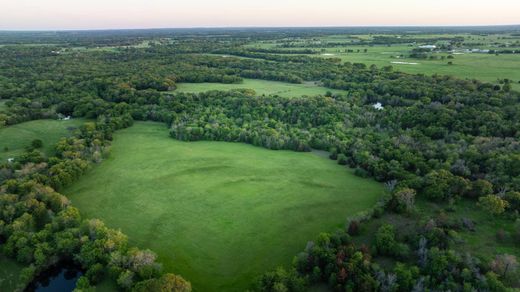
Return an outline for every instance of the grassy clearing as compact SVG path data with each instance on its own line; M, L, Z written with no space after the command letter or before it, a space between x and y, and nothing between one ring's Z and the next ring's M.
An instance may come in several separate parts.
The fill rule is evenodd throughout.
M116 133L110 158L94 168L76 183L63 191L87 218L102 218L110 227L119 228L128 235L132 243L155 251L167 270L178 273L190 280L197 291L244 291L257 275L277 266L290 264L292 257L304 248L307 241L316 237L319 232L343 227L347 217L373 206L383 191L382 186L373 181L356 177L352 171L312 153L300 153L289 151L273 151L244 144L219 142L183 142L171 139L164 125L152 123L137 123L132 127Z
M489 260L497 254L513 254L520 258L520 246L516 245L512 237L513 227L512 221L500 216L494 216L489 214L478 207L474 201L466 200L462 200L455 205L455 212L446 212L450 218L460 220L463 218L469 218L475 222L475 231L463 231L458 233L464 244L460 244L455 248L461 251L467 251ZM427 214L432 215L437 214L445 210L447 206L425 201L419 201L419 207ZM504 239L497 239L497 233L499 230L503 230L506 235Z
M0 291L15 291L19 282L19 277L20 273L24 266L11 259L7 258L0 254Z
M235 89L253 89L258 95L276 95L284 97L293 97L323 95L328 91L329 91L335 94L345 94L346 91L329 89L324 87L320 87L313 83L295 84L282 82L248 79L244 79L244 82L240 84L205 83L178 83L176 91L181 92L197 93L215 90L225 91Z
M85 120L81 119L74 119L66 121L52 120L39 120L31 121L15 125L0 129L0 160L3 161L10 157L14 157L23 153L26 147L29 146L34 139L41 139L43 142L43 147L41 150L48 155L52 154L54 145L62 137L64 137L70 134L72 130L83 124ZM4 151L6 146L9 151Z
M457 233L460 238L459 242L453 243L452 248L462 253L468 252L487 261L491 260L495 255L507 253L520 257L520 247L516 245L512 237L512 227L511 220L505 218L490 215L481 209L477 207L475 202L467 199L458 201L454 206L456 212L451 212L447 211L447 204L441 204L428 201L420 198L417 202L417 211L415 215L411 216L387 213L380 218L371 220L362 224L362 232L360 236L355 237L356 242L360 244L373 242L375 233L380 226L384 224L390 224L394 225L400 234L412 234L416 228L418 228L417 222L425 223L430 218L434 218L443 212L453 220L472 219L475 223L475 231L462 230ZM506 235L503 239L497 239L497 231L503 229ZM384 261L388 259L377 259Z

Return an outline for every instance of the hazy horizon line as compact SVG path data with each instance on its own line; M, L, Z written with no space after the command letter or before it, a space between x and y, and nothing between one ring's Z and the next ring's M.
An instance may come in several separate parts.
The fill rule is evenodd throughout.
M293 26L259 26L255 25L233 26L183 26L161 27L131 27L109 28L64 28L48 29L49 28L42 29L34 28L28 29L22 29L0 28L0 32L43 32L48 31L52 32L61 31L101 31L134 30L157 30L180 29L284 29L313 28L408 28L462 28L466 27L470 28L485 27L513 27L518 26L520 29L520 23L515 23L511 24L464 24L428 25L352 25L329 25L307 26L301 26L297 25Z

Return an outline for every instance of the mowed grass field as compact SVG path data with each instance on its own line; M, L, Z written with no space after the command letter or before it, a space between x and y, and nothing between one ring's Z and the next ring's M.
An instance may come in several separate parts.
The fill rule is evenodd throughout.
M58 142L61 137L65 137L71 134L73 130L81 125L86 121L83 119L73 119L68 121L54 120L36 120L10 126L0 129L0 160L3 161L11 157L15 157L23 153L28 145L29 146L34 139L39 139L43 141L43 148L41 149L46 155L50 155L53 153L54 145ZM6 146L9 151L4 151Z
M217 90L225 91L235 89L253 89L259 95L277 95L283 97L294 97L323 95L329 91L335 94L345 94L346 91L330 89L318 86L313 83L294 84L282 82L250 79L244 79L244 82L240 84L205 83L181 83L177 84L176 92L183 92L196 93Z
M374 181L357 177L352 171L314 153L300 153L289 151L274 151L239 143L213 142L180 142L169 137L167 128L162 124L142 122L115 134L110 157L90 171L77 182L63 191L86 218L100 218L110 227L119 228L128 235L132 244L155 251L167 270L180 274L191 281L196 291L244 291L261 273L281 265L289 265L296 254L304 249L307 241L315 239L321 232L343 228L347 218L374 205L383 192L383 187Z

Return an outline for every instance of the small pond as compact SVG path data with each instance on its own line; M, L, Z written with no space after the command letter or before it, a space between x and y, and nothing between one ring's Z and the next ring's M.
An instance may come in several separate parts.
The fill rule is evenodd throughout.
M76 286L77 279L82 275L82 271L75 266L70 264L62 264L55 266L44 272L39 275L32 284L28 287L27 291L46 292L52 292L56 291L65 292L69 292L73 291Z

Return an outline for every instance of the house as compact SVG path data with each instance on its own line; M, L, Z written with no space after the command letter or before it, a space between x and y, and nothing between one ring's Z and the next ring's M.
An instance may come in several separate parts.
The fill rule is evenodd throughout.
M472 49L471 52L474 53L486 53L486 54L490 52L490 50L484 49Z
M8 158L7 160L9 163L13 163L14 162L14 158Z
M60 114L59 113L58 118L59 120L63 120L67 121L65 120L70 120L71 118L71 116L64 116Z
M436 45L422 45L417 48L424 49L428 49L432 50L437 48Z

